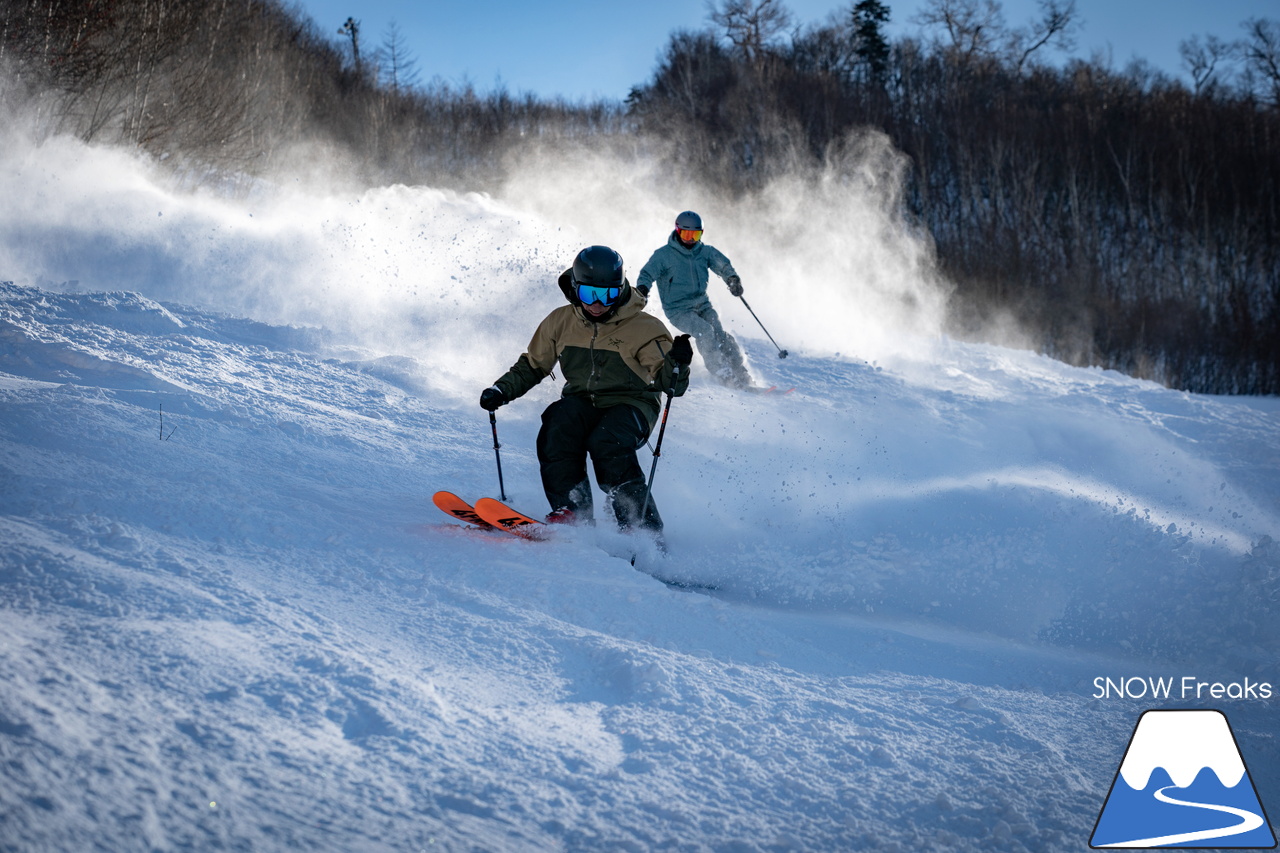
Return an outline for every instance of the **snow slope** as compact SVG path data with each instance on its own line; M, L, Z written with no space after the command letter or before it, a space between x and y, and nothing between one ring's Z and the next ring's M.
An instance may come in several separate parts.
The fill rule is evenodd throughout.
M655 485L673 556L642 555L641 569L717 589L675 590L617 557L627 544L605 527L561 531L549 545L463 530L429 505L437 487L476 497L498 491L489 424L474 398L520 352L538 318L557 302L551 278L591 236L552 227L538 210L402 187L286 204L276 196L238 202L166 192L134 164L109 173L52 146L9 165L0 266L0 325L0 850L1084 850L1136 718L1148 707L1219 707L1229 716L1262 802L1280 812L1280 761L1274 700L1094 699L1094 679L1159 676L1280 683L1280 477L1277 400L1202 398L1008 349L953 343L928 332L881 331L873 363L845 353L762 293L792 355L780 361L743 311L721 307L763 380L798 390L787 396L736 395L699 377L674 405ZM540 411L557 393L551 381L498 414L507 492L517 506L542 511L533 446ZM84 219L58 214L70 186L80 190Z

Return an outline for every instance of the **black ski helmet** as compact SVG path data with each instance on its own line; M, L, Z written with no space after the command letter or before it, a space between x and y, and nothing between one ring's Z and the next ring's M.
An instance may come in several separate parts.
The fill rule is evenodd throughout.
M605 314L591 318L597 323L612 317L619 307L628 302L631 294L630 282L625 278L623 260L619 254L608 246L589 246L579 252L570 268L564 271L559 278L558 284L568 301L575 305L583 305L579 295L579 286L603 288L618 288L618 297L609 305L609 309Z
M703 225L700 215L695 212L690 210L683 211L676 217L675 224L676 230L703 230Z
M624 280L623 258L614 250L605 246L596 245L588 247L580 251L573 262L572 271L573 284L601 287L622 287Z

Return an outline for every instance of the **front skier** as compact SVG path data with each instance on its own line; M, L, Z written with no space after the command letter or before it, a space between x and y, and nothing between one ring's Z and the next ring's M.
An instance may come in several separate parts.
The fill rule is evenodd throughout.
M520 397L541 382L559 362L565 381L562 396L544 411L536 445L544 490L551 508L548 523L592 522L594 515L591 487L587 477L586 458L590 455L598 486L608 495L618 527L627 530L638 527L660 535L663 522L651 498L645 508L646 484L635 452L644 444L659 416L662 392L681 397L688 386L692 347L686 334L673 340L663 322L643 310L647 301L625 278L622 258L610 247L592 246L582 250L557 281L570 304L553 310L538 326L529 345L512 368L481 394L480 405L489 412Z

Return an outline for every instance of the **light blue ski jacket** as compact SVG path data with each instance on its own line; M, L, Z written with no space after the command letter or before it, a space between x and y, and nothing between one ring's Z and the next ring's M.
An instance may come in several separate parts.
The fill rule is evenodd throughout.
M677 233L673 230L666 244L655 251L639 273L635 286L646 294L652 285L657 287L664 313L669 314L698 309L710 304L707 292L710 271L727 280L738 275L728 258L713 246L700 241L688 248L678 239Z

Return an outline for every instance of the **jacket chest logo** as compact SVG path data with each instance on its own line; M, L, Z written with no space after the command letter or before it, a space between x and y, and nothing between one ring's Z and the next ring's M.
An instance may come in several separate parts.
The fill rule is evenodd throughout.
M622 339L615 337L611 337L606 339L605 343L610 346L616 349L620 349L623 343Z

